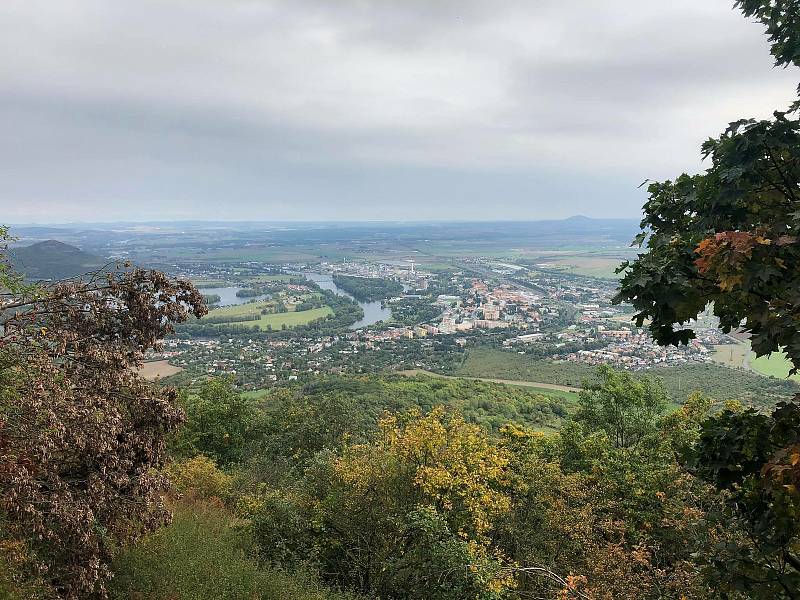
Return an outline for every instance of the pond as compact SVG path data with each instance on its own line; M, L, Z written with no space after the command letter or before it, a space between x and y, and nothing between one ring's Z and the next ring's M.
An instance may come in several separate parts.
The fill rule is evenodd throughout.
M391 318L391 310L382 306L382 301L370 302L359 302L358 303L364 311L364 317L350 326L352 330L360 329ZM311 272L302 272L301 275L314 282L322 289L329 290L339 295L348 297L354 300L353 296L337 287L329 275Z

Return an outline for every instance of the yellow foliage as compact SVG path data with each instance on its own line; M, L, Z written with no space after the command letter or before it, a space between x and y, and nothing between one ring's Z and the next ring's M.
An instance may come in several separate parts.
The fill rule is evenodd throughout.
M380 421L380 436L371 444L349 446L341 456L334 459L332 465L334 476L350 490L350 494L338 498L338 503L358 505L364 502L366 497L387 507L395 504L405 506L414 505L434 507L445 519L451 529L466 543L476 569L488 559L502 561L504 557L490 547L489 532L498 517L509 512L511 503L508 491L510 455L492 442L481 427L466 423L462 417L449 414L442 408L436 408L425 417L414 411L401 415L388 415ZM514 587L514 577L508 573L496 572L482 583L488 591L497 592Z
M495 516L510 509L510 500L502 489L508 480L507 467L509 463L509 456L489 440L486 432L479 427L465 422L461 416L447 415L442 407L437 407L427 416L399 424L396 417L385 418L380 424L383 434L383 443L414 470L413 483L425 496L427 500L446 512L455 513L462 517L455 519L458 530L481 536L488 531Z
M202 455L199 455L190 459L171 465L168 471L169 478L179 493L199 498L210 498L214 497L222 499L229 494L232 481L232 477L220 470L212 459Z

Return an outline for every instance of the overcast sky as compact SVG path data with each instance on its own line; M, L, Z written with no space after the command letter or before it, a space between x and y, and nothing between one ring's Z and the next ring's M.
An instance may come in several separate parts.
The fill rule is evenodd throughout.
M765 117L794 99L798 72L773 68L763 28L731 9L732 0L56 0L1 0L0 21L0 220L11 223L167 219L338 220L369 219L539 219L574 215L638 217L645 195L637 186L646 178L666 178L701 169L699 145L738 117Z

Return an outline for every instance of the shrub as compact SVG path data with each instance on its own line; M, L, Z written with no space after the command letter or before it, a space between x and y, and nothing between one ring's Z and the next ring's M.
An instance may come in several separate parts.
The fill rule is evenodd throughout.
M199 455L185 461L175 463L169 468L168 473L171 481L179 493L195 498L207 499L215 497L224 500L229 494L232 481L232 477L217 468L215 461L203 455Z

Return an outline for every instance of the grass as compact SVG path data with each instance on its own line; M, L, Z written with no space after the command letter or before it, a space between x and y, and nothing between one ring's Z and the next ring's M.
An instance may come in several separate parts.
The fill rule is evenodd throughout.
M274 330L281 329L284 325L289 328L299 325L305 325L317 319L326 317L333 314L333 310L327 306L324 307L301 311L262 315L258 321L251 321L245 322L245 324L258 325L262 331L271 328Z
M266 308L272 304L270 301L263 301L259 302L250 302L242 304L225 306L211 310L208 316L219 317L237 317L247 315L259 315L262 309Z
M742 369L735 369L712 363L697 363L653 368L639 374L658 377L662 379L669 394L674 402L681 404L692 391L699 391L719 400L738 399L761 406L770 406L780 400L788 399L800 390L796 381L769 378L755 372ZM580 387L583 380L594 380L596 368L589 365L569 362L553 362L511 352L487 348L468 350L466 360L454 374L459 376L483 378L496 378L512 381L524 381Z
M308 262L314 261L318 258L317 253L310 249L298 247L272 248L258 247L249 248L213 249L179 248L173 249L170 253L170 259L190 260L200 264L205 263L215 263L235 261L250 261L272 263Z
M222 307L213 310L208 315L216 319L228 317L232 318L246 315L259 316L257 320L233 322L230 324L239 324L252 327L256 325L262 330L267 330L271 327L274 330L282 329L284 325L288 328L307 324L313 321L333 314L333 310L328 306L302 311L294 311L261 315L261 310L273 305L273 301L263 301Z
M214 598L237 600L355 600L353 596L337 593L327 589L308 573L292 573L259 564L255 545L249 535L241 529L240 524L224 508L212 502L204 503L185 502L175 506L173 523L124 550L114 561L110 595L113 600L136 598L155 600L198 600Z
M423 270L435 273L443 273L458 270L452 263L433 260L420 259L420 260L417 264L417 268Z
M200 289L212 287L222 287L226 285L226 281L222 279L200 278L195 279L190 280L194 285Z
M578 399L578 393L576 392L553 389L534 386L524 386L527 390L563 400L569 406L570 403L575 403ZM519 386L519 384L513 383L509 383L506 385Z
M715 361L726 366L736 368L748 368L758 374L779 379L787 379L800 382L800 373L789 377L789 372L793 365L784 352L777 352L757 358L750 348L749 342L745 341L737 344L730 344L717 346L712 357Z
M750 367L755 371L764 375L782 379L790 378L791 380L800 381L800 373L789 377L789 372L793 365L784 352L774 352L769 355L756 358L752 351L750 354Z
M420 369L408 369L410 370L400 371L399 374L410 376L423 375L433 377L451 379L455 378L466 379L473 379L490 383L495 383L524 389L535 393L539 393L564 399L574 401L577 397L577 392L569 389L558 389L558 384L546 384L537 386L535 382L520 380L499 379L486 377L475 377L467 375L446 375Z
M155 361L145 362L143 366L138 371L139 375L145 379L152 380L168 377L181 372L184 369L181 367L170 365L167 360Z
M292 279L291 275L282 274L280 275L262 275L245 277L245 280L249 283L256 283L279 282L288 282Z
M621 264L624 259L620 257L571 255L552 259L544 259L541 263L543 269L554 270L574 274L609 279L618 279L620 276L615 273L615 269Z
M538 386L533 382L520 381L478 377L461 376L457 375L451 376L420 369L411 369L398 372L399 374L413 377L419 375L437 378L474 380L502 385L522 389L526 391L543 395L563 401L566 406L570 407L578 400L578 392L564 389L557 389L554 387L546 387Z

